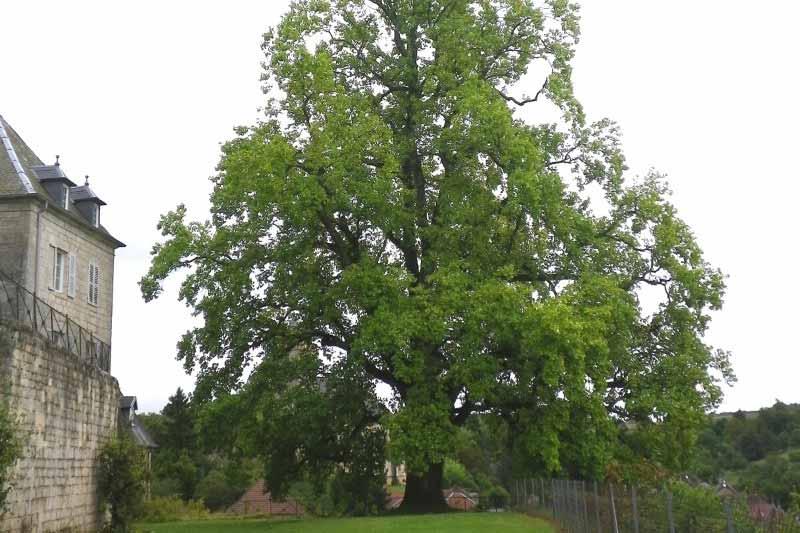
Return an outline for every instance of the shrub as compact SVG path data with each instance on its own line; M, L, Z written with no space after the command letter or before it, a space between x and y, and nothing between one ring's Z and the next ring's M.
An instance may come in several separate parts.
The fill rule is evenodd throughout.
M339 469L320 485L310 480L301 481L293 484L290 489L288 495L302 505L307 512L316 516L328 517L341 516L358 516L379 514L386 508L387 496L383 480L378 480L371 476L360 476L356 473Z
M232 484L226 475L222 470L216 469L210 472L206 477L201 480L197 487L195 492L196 498L201 499L209 510L214 511L225 509L235 502L244 492L246 489Z
M18 434L18 426L4 403L0 401L0 517L6 509L6 502L8 493L11 487L10 482L10 472L11 468L19 457L21 453L21 444Z
M98 479L98 487L101 504L110 510L111 521L109 525L109 530L115 532L129 532L131 523L142 513L144 496L146 488L147 474L145 452L128 438L123 437L111 440L102 447L99 458Z
M506 489L499 485L494 485L480 495L480 507L483 509L495 509L495 510L506 507L510 501L510 495Z
M795 450L790 450L788 453L788 458L790 462L796 463L800 463L800 449L793 449Z
M151 493L153 497L165 498L175 496L180 496L181 492L181 484L179 480L170 477L160 476L158 474L154 469L152 477L153 477L151 485Z
M193 500L186 502L177 496L170 496L168 497L154 497L149 501L144 503L142 512L138 518L143 522L152 523L156 523L185 520L197 520L209 518L210 513L200 500Z

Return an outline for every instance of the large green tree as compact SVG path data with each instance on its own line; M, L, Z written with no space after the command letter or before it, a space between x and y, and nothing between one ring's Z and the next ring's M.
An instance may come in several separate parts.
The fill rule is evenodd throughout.
M328 439L300 439L335 448L376 421L365 406L376 399L376 385L391 413L381 419L389 432L393 457L402 458L410 469L404 505L424 508L441 504L442 466L457 428L478 412L491 412L507 420L518 467L538 472L568 470L583 476L599 476L617 440L617 420L637 420L646 440L667 461L689 443L704 410L720 401L719 376L730 377L727 356L703 343L710 310L720 307L724 277L706 263L689 228L676 215L662 180L656 174L628 184L615 126L608 121L589 124L572 90L570 63L578 37L577 7L565 0L299 0L264 38L266 117L224 145L207 222L188 222L183 205L162 217L159 226L166 240L154 247L152 266L140 284L147 301L159 296L162 281L175 270L189 268L179 296L204 320L179 341L180 359L199 375L195 399L221 397L245 385L248 368L260 368L248 392L278 398L276 380L299 381L286 372L298 347L317 353L320 381L351 382L352 422L342 424L340 405ZM281 451L294 461L323 451L301 447ZM287 471L266 469L271 484ZM524 118L554 116L552 124Z

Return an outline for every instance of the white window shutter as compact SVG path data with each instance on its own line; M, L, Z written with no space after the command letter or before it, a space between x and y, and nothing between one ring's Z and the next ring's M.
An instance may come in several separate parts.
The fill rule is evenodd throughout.
M100 276L99 267L95 266L95 305L99 305L100 281Z
M96 306L99 305L99 268L93 264L89 264L89 281L88 302L91 304Z
M94 283L94 265L90 263L88 266L88 285L87 302L93 305Z
M53 252L53 270L50 288L54 290L57 288L57 270L58 256L57 258L58 253L57 248L51 245Z
M76 278L77 274L76 269L76 256L70 253L68 261L68 277L67 290L68 296L74 298L76 294L76 286L77 282Z

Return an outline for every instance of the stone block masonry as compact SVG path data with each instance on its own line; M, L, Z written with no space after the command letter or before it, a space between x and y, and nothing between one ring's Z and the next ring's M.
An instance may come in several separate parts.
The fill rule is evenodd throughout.
M97 459L100 446L116 433L120 393L117 381L109 374L89 363L56 347L29 330L18 325L0 322L0 393L20 419L24 445L23 458L14 466L8 513L0 521L0 532L96 531L101 519L96 483Z

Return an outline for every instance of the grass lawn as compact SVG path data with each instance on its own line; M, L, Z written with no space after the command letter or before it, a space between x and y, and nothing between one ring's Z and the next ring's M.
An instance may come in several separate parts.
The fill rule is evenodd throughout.
M407 532L456 533L475 533L492 532L515 533L555 533L546 522L517 513L451 513L434 515L395 515L383 517L330 519L261 519L245 520L223 519L189 522L175 522L159 524L140 524L134 529L138 532L169 533L243 533L258 532L281 533L403 533Z

